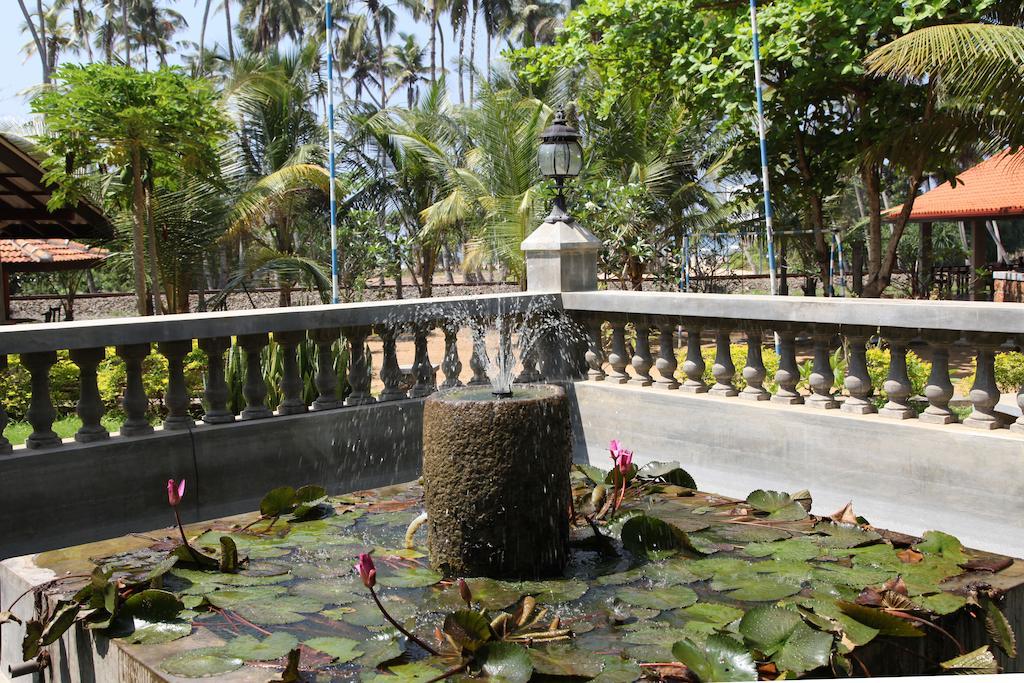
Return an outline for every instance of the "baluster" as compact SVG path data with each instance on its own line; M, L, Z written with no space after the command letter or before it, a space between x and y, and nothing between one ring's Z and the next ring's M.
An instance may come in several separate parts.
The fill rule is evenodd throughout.
M50 394L49 370L57 362L57 354L52 350L21 354L21 363L29 370L31 378L31 394L29 407L26 416L33 429L26 442L26 448L37 449L61 445L61 438L51 429L57 413Z
M883 384L883 389L887 395L887 402L879 411L879 416L895 419L911 419L916 417L916 413L909 404L909 398L912 393L912 388L908 374L906 358L908 351L908 345L909 338L907 331L883 330L883 336L889 341L890 359L888 374Z
M522 369L513 382L520 384L527 384L541 381L543 379L541 374L538 369L538 350L537 346L540 342L539 338L536 336L524 340L524 334L520 333L520 343L522 347L520 350L520 362Z
M9 421L8 415L2 402L0 402L0 455L4 454L8 454L13 451L13 447L9 440L4 435L4 431ZM5 358L3 362L7 362Z
M742 371L742 375L746 383L745 387L739 394L740 398L759 401L771 399L770 393L764 388L763 383L767 375L767 371L764 365L762 349L762 333L760 329L747 329L747 354L746 363Z
M993 335L980 335L975 339L969 340L975 342L977 347L975 380L968 395L973 407L972 413L963 421L964 425L972 428L992 430L1002 427L995 412L995 406L999 403L1000 393L995 381L994 366L994 357L1000 341Z
M658 387L667 390L679 390L680 384L674 375L679 365L675 354L674 339L675 324L663 323L658 326L659 332L659 353L655 366L659 374L657 382Z
M735 375L735 366L731 357L731 345L730 330L721 324L716 331L716 354L712 369L712 373L716 380L709 393L716 396L729 397L736 396L738 392L732 382Z
M263 374L261 352L268 345L269 339L266 333L242 335L237 336L239 346L244 350L246 369L243 387L243 396L246 402L246 406L239 415L242 420L262 419L273 416L272 410L265 405L268 390Z
M775 378L778 385L778 389L771 399L774 402L791 405L804 404L804 398L797 389L800 378L800 373L796 358L796 342L797 328L786 325L779 325L775 328L779 339L779 367L776 373Z
M469 362L473 375L468 384L471 386L479 386L491 384L487 374L489 363L486 346L486 329L483 323L479 321L473 325L473 351Z
M949 408L949 403L955 391L949 376L949 345L955 341L957 334L945 334L938 332L929 332L929 344L932 348L932 368L923 393L929 401L929 405L918 418L923 422L938 424L947 424L956 422L957 418L954 412Z
M698 323L691 321L686 323L687 341L687 355L682 367L684 373L687 377L681 387L682 391L690 393L706 393L709 389L703 378L706 367L701 348L701 334L702 330Z
M1016 399L1022 414L1010 427L1011 431L1020 433L1024 433L1024 385L1022 385L1018 391ZM1019 337L1017 340L1018 346L1024 347L1024 338ZM0 426L0 434L2 434L2 426ZM0 406L0 411L2 411L2 406Z
M602 381L607 377L602 367L605 360L602 339L602 322L600 318L591 318L586 322L587 334L587 350L585 356L587 367L587 378L592 381Z
M206 338L198 340L198 346L207 355L207 369L204 390L204 397L206 404L206 409L202 418L203 422L210 424L229 423L234 421L235 417L227 408L227 403L229 392L225 377L225 366L224 353L230 347L231 341L228 336L218 338Z
M628 383L640 386L651 386L653 382L650 371L654 364L650 349L650 327L645 323L634 323L634 330L636 338L636 342L631 363L635 373Z
M189 400L183 366L185 356L192 350L192 340L176 340L158 343L158 350L166 358L168 365L168 385L164 397L164 403L167 410L167 415L163 422L163 429L168 430L175 430L186 429L195 423L189 413Z
M341 332L339 328L321 328L308 331L308 336L315 344L317 348L317 369L314 375L314 384L319 394L310 408L315 411L333 409L341 407L343 403L339 397L338 390L339 379L335 368L334 343L341 338ZM349 365L351 369L351 356Z
M297 349L307 334L302 330L294 331L275 332L273 336L274 340L281 352L282 368L280 383L281 400L277 408L278 415L304 414L309 410L304 398L304 382L298 366Z
M351 391L344 401L344 406L354 406L375 403L376 399L370 394L371 379L370 364L365 351L366 347L366 340L371 328L367 327L345 328L345 337L349 342L350 346L349 375L349 383Z
M835 377L831 365L831 350L834 331L817 327L812 333L813 347L813 364L809 382L813 393L807 397L806 404L812 407L824 409L833 409L838 407L838 403L834 397L834 389Z
M415 325L415 353L413 369L415 383L410 392L410 397L417 398L428 396L436 391L436 372L429 357L428 336L432 325L428 323Z
M613 320L610 325L612 331L611 346L608 361L612 369L607 375L607 380L612 383L625 384L630 380L630 376L626 371L628 361L625 342L625 321Z
M462 363L460 359L457 344L458 325L453 322L447 321L442 326L445 342L444 357L440 366L445 378L440 388L450 388L462 386L463 382L459 378L462 368Z
M122 405L126 418L120 430L121 436L133 436L151 434L154 430L147 417L148 403L143 382L143 362L150 354L151 349L149 343L116 346L116 353L124 361L126 373L126 383L125 390L122 400Z
M97 383L97 368L105 356L105 348L91 348L89 349L72 349L69 353L71 360L79 367L79 397L76 407L76 411L83 424L75 434L75 441L83 443L101 441L109 438L109 433L100 423L105 411Z
M403 386L404 376L397 360L396 343L397 330L389 325L381 325L377 327L377 332L381 339L383 350L380 377L384 387L378 400L382 402L405 399L409 396Z
M870 330L853 329L847 335L848 356L846 372L843 384L850 396L841 404L841 411L856 414L869 414L878 412L871 400L873 389L868 371L866 357L866 345L871 336Z

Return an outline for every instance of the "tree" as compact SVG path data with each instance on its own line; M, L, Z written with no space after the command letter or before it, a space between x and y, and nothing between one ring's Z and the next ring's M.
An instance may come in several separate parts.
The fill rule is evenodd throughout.
M151 277L156 312L161 310L158 246L155 232L146 212L156 178L183 172L210 178L218 173L217 150L231 126L217 105L217 96L206 81L189 78L179 69L167 68L154 72L138 72L128 67L92 64L86 66L64 65L56 74L56 86L39 94L32 102L33 111L43 116L51 134L40 141L50 156L45 160L46 180L57 186L50 201L51 209L71 204L86 192L90 173L97 168L122 169L131 176L131 205L133 213L132 250L138 314L146 315L145 245L148 231Z
M416 41L415 36L400 32L401 44L389 46L389 69L392 81L392 87L387 96L389 100L400 88L405 88L407 96L407 108L412 109L418 97L420 81L424 80L426 70L423 64L424 50Z
M312 13L312 7L308 0L244 0L239 16L242 27L241 33L244 41L249 48L258 53L262 53L275 48L284 36L300 44L305 34L306 22Z
M878 297L890 281L897 247L908 216L897 217L888 245L881 229L881 184L877 181L882 171L899 174L905 209L908 213L925 172L947 168L966 144L977 142L978 130L961 116L937 105L936 85L932 82L907 85L881 80L867 72L862 61L874 47L919 27L980 17L990 0L915 0L905 3L878 3L871 0L776 0L759 10L772 178L776 196L798 204L793 213L814 232L814 248L822 281L828 282L828 249L825 236L833 219L834 200L856 175L861 179L868 198L869 273L864 295ZM709 4L694 0L596 0L583 5L569 16L559 44L551 48L521 51L514 60L529 77L544 80L559 69L594 70L608 86L585 105L604 115L617 106L622 93L639 85L647 91L677 93L695 116L713 116L733 137L731 169L735 181L753 186L759 176L757 137L751 122L755 121L749 16L744 8Z

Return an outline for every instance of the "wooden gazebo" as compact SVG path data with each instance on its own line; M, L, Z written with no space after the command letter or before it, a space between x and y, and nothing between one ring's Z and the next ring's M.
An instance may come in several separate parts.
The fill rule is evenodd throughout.
M111 237L113 233L110 223L98 208L84 201L70 208L51 210L46 206L53 192L43 180L44 171L37 159L30 154L27 145L11 137L0 134L0 241L17 240L37 242L35 249L55 249L48 260L39 254L38 266L50 269L65 267L77 268L86 267L89 258L96 263L97 253L85 254L78 247L87 252L89 248L82 245L72 248L55 244L51 240L101 239ZM6 284L0 289L0 322L8 321L7 277L4 260L0 260L0 280ZM20 247L9 245L3 247L4 253L13 256L15 251L23 251Z
M932 222L963 222L970 226L971 257L970 263L974 285L971 292L971 300L981 298L985 283L974 278L973 274L986 265L986 250L989 240L986 222L1024 218L1024 149L1012 153L1008 150L994 156L961 173L954 184L948 181L916 198L909 221L921 224L921 245L920 260L922 273L930 273L932 263ZM886 219L893 222L903 207L896 207L886 212Z

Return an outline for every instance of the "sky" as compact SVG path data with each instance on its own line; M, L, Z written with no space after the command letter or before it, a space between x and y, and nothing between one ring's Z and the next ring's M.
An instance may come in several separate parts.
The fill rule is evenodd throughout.
M0 120L23 120L31 114L26 91L41 83L41 68L37 55L26 56L22 48L31 38L30 34L22 32L24 18L16 0L0 0L0 64L4 65L4 73L0 79ZM200 0L177 0L170 5L184 16L189 26L179 34L182 39L198 42L199 31L204 3ZM399 10L399 19L392 42L397 42L399 32L414 33L421 45L426 46L429 39L428 27L421 22L414 22L410 17ZM223 15L219 12L209 17L206 38L207 46L215 44L226 45L227 31ZM477 64L482 65L486 59L483 55L484 34L478 27L477 48ZM446 38L446 57L450 59L455 50L450 34ZM449 79L449 88L454 94L457 90L457 79ZM404 95L396 94L394 103L404 102ZM79 58L72 54L65 56L65 61L75 61ZM442 21L443 28L448 32L447 22ZM233 18L237 18L237 7L233 12Z

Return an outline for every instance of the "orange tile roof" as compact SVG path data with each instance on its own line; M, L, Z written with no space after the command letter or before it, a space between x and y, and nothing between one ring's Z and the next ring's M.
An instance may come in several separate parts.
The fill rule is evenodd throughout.
M958 175L955 187L947 182L917 197L910 216L911 222L944 221L955 221L969 219L994 219L1020 217L1024 216L1024 149L1012 154L1007 150L988 159ZM895 220L901 210L902 206L885 211L886 220Z
M90 267L99 263L108 256L108 250L87 246L81 243L65 239L0 239L0 258L6 271L28 271L59 270Z

